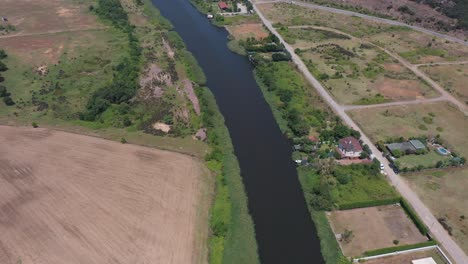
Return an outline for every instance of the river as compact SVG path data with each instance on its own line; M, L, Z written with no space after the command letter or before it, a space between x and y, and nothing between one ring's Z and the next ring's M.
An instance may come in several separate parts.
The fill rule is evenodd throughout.
M310 217L298 178L295 165L291 158L291 147L287 139L281 132L253 76L253 67L247 59L230 51L227 47L227 30L214 26L186 0L153 0L154 4L173 25L184 41L189 51L192 52L207 76L207 85L214 94L231 136L236 155L239 161L242 177L246 188L249 201L248 206L254 222L261 263L310 263L319 264L324 263L320 250L320 244L316 234L316 230Z

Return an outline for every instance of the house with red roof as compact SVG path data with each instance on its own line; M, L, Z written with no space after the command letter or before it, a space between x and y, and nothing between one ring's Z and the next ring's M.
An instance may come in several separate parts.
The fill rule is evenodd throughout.
M349 136L339 140L337 149L340 154L342 158L355 159L359 158L363 150L362 146L359 142L359 140L354 137Z
M226 2L220 2L219 1L218 6L221 10L225 10L229 8L229 7Z

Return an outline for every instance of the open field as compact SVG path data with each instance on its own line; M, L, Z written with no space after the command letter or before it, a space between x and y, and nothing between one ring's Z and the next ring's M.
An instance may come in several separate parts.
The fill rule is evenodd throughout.
M33 1L21 0L3 0L0 15L7 17L10 23L16 27L16 30L9 35L24 34L43 33L48 32L75 29L90 29L94 28L98 25L96 17L88 12L88 3L95 2L90 0L79 1L63 0L37 0Z
M432 36L403 27L399 26L393 26L386 24L367 20L362 18L333 13L321 10L314 10L294 5L284 4L263 4L259 6L263 13L277 26L297 26L310 25L327 27L340 30L349 34L377 44L403 57L413 63L427 63L433 61L445 61L460 60L468 58L468 47L457 43L449 42L439 38L433 38ZM420 47L422 42L425 47Z
M397 160L400 164L401 168L406 167L411 168L419 166L430 167L428 166L433 166L439 161L447 161L450 159L449 156L444 156L437 153L436 150L432 150L427 153L428 154L420 155L414 155L416 154L409 155L405 155L397 159Z
M95 138L43 129L19 128L0 126L0 142L3 146L0 150L0 202L0 246L0 262L8 264L27 263L192 263L206 262L207 221L211 181L207 177L207 172L200 163L189 156L131 145L127 145Z
M362 109L350 111L350 115L370 138L373 142L382 141L388 138L403 137L405 138L440 134L442 141L452 150L468 158L468 142L466 139L466 131L468 131L468 117L451 105L447 103L434 103L432 104L425 104L390 107L371 109Z
M323 84L338 101L343 104L371 104L392 101L410 100L434 97L437 93L410 71L383 51L360 40L338 32L320 27L310 27L306 28L282 28L281 33L287 36L293 47L300 50L299 54L311 72L321 80Z
M464 103L468 105L468 89L466 89L466 85L468 82L468 64L464 64L462 65L434 65L421 67L419 68L423 71L435 81L444 87L448 91L453 94L455 98Z
M432 257L437 264L446 264L446 263L441 255L437 250L438 249L430 249L428 250L420 251L402 254L370 260L365 261L366 264L411 264L412 259L413 260L425 258Z
M245 23L247 24L243 24L226 26L226 28L232 36L234 36L236 40L245 39L252 37L258 40L268 37L269 33L268 32L263 26L263 24L259 23Z
M455 170L429 171L404 175L411 187L431 210L437 219L443 218L451 229L452 235L462 249L468 254L468 192L465 190L468 185L468 169L457 169Z
M335 234L343 234L346 230L353 231L349 242L344 241L340 241L343 252L346 256L357 256L362 254L366 251L395 246L393 240L399 240L398 245L406 245L419 243L429 240L422 235L414 224L399 205L389 205L385 206L371 207L339 211L334 211L330 213L329 218Z

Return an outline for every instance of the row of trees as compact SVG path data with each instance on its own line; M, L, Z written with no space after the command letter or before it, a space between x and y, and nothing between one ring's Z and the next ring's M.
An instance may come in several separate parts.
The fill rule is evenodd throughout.
M80 114L81 119L89 121L94 121L113 104L118 104L128 102L135 94L139 87L138 80L140 69L141 48L138 40L134 33L135 27L130 24L128 17L119 0L98 0L99 8L91 8L102 18L111 22L114 27L123 31L128 35L129 51L129 56L123 58L121 62L114 67L114 76L111 83L97 90L90 98L87 104L85 112Z
M11 97L11 93L9 93L7 87L1 84L2 83L6 80L5 79L1 74L1 72L4 72L8 70L8 69L7 65L2 61L7 58L7 55L5 51L4 50L0 50L0 97L2 97L5 104L8 106L14 105L15 103Z

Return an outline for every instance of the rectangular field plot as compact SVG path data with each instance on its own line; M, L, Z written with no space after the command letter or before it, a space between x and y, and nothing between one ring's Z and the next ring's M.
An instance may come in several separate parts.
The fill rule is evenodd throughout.
M185 155L90 137L38 128L16 128L0 126L0 224L0 264L32 263L67 264L83 263L96 264L131 263L198 263L206 254L208 205L206 179L201 178L207 171L194 159Z
M408 245L428 241L428 238L421 234L418 229L402 208L398 205L388 205L384 206L371 207L330 212L329 219L335 234L340 234L341 238L339 242L345 256L358 256L367 251L399 245Z

